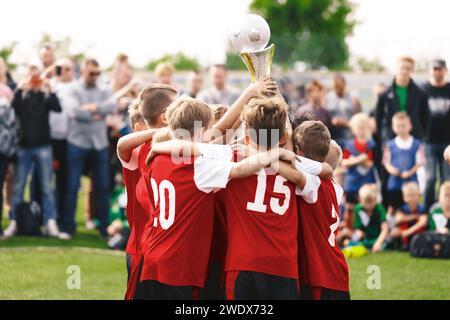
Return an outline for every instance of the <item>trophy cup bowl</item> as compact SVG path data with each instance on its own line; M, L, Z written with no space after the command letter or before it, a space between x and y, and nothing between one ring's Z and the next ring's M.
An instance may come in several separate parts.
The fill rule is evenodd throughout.
M233 34L231 40L234 47L240 52L240 56L249 71L251 75L252 83L270 75L272 62L274 53L274 46L272 43L269 47L265 48L270 39L270 29L268 24L265 19L260 16L253 14L248 14L243 17L240 22L237 29Z

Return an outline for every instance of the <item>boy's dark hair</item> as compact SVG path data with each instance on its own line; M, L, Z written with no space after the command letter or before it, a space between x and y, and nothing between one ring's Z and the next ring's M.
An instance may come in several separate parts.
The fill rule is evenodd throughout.
M323 162L327 156L329 150L331 139L330 133L326 126L320 121L305 121L299 126L294 130L294 143L303 154L306 157L316 161Z
M155 125L158 121L159 116L164 113L168 107L174 100L177 94L177 90L171 86L163 84L150 84L142 89L138 96L139 106L139 111L149 126L150 125Z
M314 118L312 114L308 112L302 112L298 113L293 113L289 115L291 124L294 129L301 125L303 122L308 121L314 120Z

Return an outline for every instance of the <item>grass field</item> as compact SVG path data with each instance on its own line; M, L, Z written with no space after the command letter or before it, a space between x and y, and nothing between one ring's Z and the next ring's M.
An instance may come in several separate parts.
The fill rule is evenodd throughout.
M95 231L87 231L83 225L84 202L80 199L77 217L79 233L70 242L56 239L18 237L0 242L0 299L122 299L125 291L126 274L124 253L106 249L106 244ZM408 253L385 252L374 255L370 254L358 259L349 259L351 294L353 299L450 299L450 261L419 259L411 258ZM69 276L66 269L73 264L80 267L81 288L73 290L67 289L66 282ZM380 271L381 288L369 290L367 286L367 279L372 275L368 273L368 266L378 266ZM3 227L7 224L4 220Z

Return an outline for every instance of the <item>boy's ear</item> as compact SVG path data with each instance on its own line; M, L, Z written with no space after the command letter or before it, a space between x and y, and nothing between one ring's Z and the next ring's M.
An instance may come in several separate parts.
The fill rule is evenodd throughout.
M284 146L286 144L287 136L288 138L288 134L286 131L280 139L279 144L280 146Z
M244 139L244 143L245 145L249 145L250 143L250 137L246 132Z
M161 123L162 123L167 126L168 124L165 114L166 113L162 113L160 116L160 119Z
M295 145L294 147L295 149L295 153L298 155L302 154L301 153L301 151L299 147L297 146L299 145Z

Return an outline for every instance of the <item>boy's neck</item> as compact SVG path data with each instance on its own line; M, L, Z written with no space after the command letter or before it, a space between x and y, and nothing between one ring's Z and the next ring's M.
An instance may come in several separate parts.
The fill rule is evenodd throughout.
M404 134L400 134L396 136L401 140L405 141L410 139L412 137L411 134L408 133Z
M359 143L366 143L368 139L365 137L360 138L362 137L356 137L356 141Z
M160 123L153 125L149 125L147 126L149 130L150 129L160 129L166 127L166 125L162 123Z
M409 211L414 211L418 208L418 204L417 203L413 203L411 204L407 204L409 209L411 210Z
M441 207L443 208L442 209L444 216L445 216L450 219L450 208Z

